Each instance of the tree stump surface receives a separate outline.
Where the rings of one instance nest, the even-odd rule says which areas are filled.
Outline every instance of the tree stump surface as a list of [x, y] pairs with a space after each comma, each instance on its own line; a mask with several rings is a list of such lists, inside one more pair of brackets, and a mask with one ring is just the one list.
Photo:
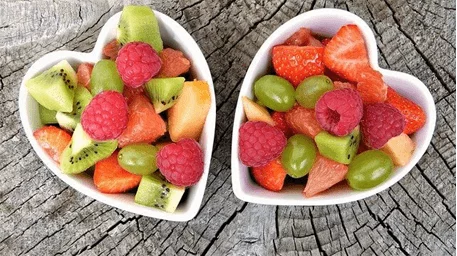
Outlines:
[[[293, 0], [271, 1], [228, 0], [104, 1], [1, 1], [0, 6], [0, 250], [0, 255], [353, 255], [455, 255], [455, 173], [456, 169], [455, 154], [455, 69], [455, 1], [369, 0], [332, 1], [318, 0]], [[182, 223], [165, 221], [139, 216], [100, 203], [80, 193], [68, 186], [47, 169], [32, 149], [23, 131], [18, 110], [18, 93], [22, 77], [33, 62], [46, 53], [62, 49], [85, 52], [90, 52], [104, 23], [128, 3], [146, 4], [172, 17], [190, 32], [200, 46], [210, 66], [215, 86], [217, 106], [217, 122], [213, 156], [206, 190], [200, 211], [194, 220]], [[230, 173], [230, 155], [232, 124], [235, 106], [244, 75], [253, 57], [263, 42], [278, 26], [300, 13], [323, 7], [337, 8], [351, 11], [364, 19], [373, 30], [378, 44], [380, 67], [410, 73], [424, 82], [431, 91], [437, 107], [437, 124], [431, 144], [418, 164], [398, 183], [377, 195], [355, 202], [325, 207], [302, 207], [268, 206], [246, 203], [237, 199], [232, 192]]]

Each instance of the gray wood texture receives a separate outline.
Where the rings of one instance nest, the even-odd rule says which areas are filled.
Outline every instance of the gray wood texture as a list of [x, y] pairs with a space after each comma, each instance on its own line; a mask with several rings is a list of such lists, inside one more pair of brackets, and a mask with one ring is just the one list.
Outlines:
[[[244, 0], [86, 1], [28, 1], [0, 1], [0, 255], [355, 255], [455, 255], [455, 169], [455, 69], [455, 1], [443, 0], [414, 1], [410, 0], [356, 0], [342, 1], [308, 0], [254, 1]], [[200, 211], [195, 219], [184, 223], [176, 223], [138, 216], [100, 203], [77, 192], [54, 176], [37, 157], [26, 138], [20, 122], [17, 100], [20, 82], [27, 68], [39, 57], [54, 50], [63, 49], [87, 52], [91, 51], [101, 28], [106, 20], [128, 3], [147, 4], [175, 19], [187, 29], [198, 42], [209, 63], [213, 76], [217, 98], [217, 123], [214, 150], [207, 188]], [[280, 24], [304, 11], [324, 7], [333, 7], [351, 11], [365, 19], [374, 31], [378, 44], [380, 66], [409, 73], [416, 76], [426, 84], [432, 93], [437, 107], [437, 125], [432, 141], [425, 155], [406, 177], [386, 191], [361, 201], [328, 207], [280, 207], [251, 204], [238, 200], [232, 192], [230, 176], [230, 147], [234, 107], [245, 72], [260, 45]]]

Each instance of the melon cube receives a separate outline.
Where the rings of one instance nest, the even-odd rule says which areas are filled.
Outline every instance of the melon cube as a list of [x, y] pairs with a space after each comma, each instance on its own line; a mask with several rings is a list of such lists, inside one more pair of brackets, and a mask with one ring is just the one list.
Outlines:
[[403, 133], [398, 136], [392, 138], [380, 149], [384, 152], [389, 155], [393, 162], [397, 166], [403, 166], [407, 164], [411, 158], [414, 151], [416, 145], [408, 135]]

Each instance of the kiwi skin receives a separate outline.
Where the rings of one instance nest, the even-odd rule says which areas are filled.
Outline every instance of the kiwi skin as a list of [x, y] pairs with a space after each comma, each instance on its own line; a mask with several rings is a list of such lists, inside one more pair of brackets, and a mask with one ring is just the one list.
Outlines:
[[154, 106], [156, 113], [160, 113], [168, 109], [173, 106], [181, 93], [184, 85], [185, 78], [181, 77], [174, 77], [172, 78], [154, 78], [146, 83], [145, 87]]

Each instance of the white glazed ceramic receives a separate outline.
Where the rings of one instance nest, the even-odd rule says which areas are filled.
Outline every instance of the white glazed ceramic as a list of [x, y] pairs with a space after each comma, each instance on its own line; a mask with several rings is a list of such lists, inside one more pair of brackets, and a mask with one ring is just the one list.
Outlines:
[[189, 188], [187, 198], [182, 202], [174, 213], [168, 213], [157, 209], [136, 204], [132, 193], [128, 194], [104, 194], [98, 191], [93, 184], [92, 177], [87, 174], [71, 175], [63, 174], [56, 163], [44, 152], [33, 137], [33, 131], [41, 126], [37, 103], [28, 93], [25, 87], [25, 81], [65, 59], [75, 68], [81, 62], [96, 62], [102, 58], [102, 48], [110, 41], [116, 37], [116, 29], [120, 16], [120, 12], [109, 19], [102, 29], [92, 52], [88, 53], [65, 51], [58, 51], [47, 54], [36, 61], [28, 70], [22, 81], [19, 96], [19, 107], [21, 119], [26, 135], [37, 154], [46, 165], [53, 172], [62, 180], [80, 192], [99, 201], [117, 208], [145, 216], [174, 221], [187, 221], [193, 218], [198, 213], [204, 193], [208, 175], [213, 144], [216, 117], [215, 96], [211, 74], [205, 58], [197, 44], [184, 28], [165, 14], [155, 11], [164, 44], [173, 48], [181, 50], [192, 63], [191, 72], [194, 78], [207, 81], [210, 87], [211, 97], [211, 105], [202, 134], [200, 141], [205, 156], [204, 173], [200, 181], [195, 185]]
[[[359, 17], [349, 12], [336, 9], [319, 9], [304, 13], [290, 20], [278, 28], [263, 44], [255, 56], [247, 72], [241, 88], [236, 109], [233, 128], [232, 153], [231, 167], [232, 171], [232, 181], [234, 193], [239, 199], [249, 202], [274, 205], [330, 205], [344, 203], [359, 200], [373, 195], [380, 192], [396, 183], [410, 171], [423, 155], [431, 140], [436, 120], [436, 112], [433, 99], [428, 89], [420, 80], [408, 74], [379, 68], [376, 42], [373, 33], [367, 24]], [[362, 31], [367, 46], [371, 66], [382, 73], [386, 83], [408, 98], [420, 105], [426, 113], [427, 121], [424, 127], [416, 133], [412, 138], [417, 145], [411, 160], [406, 166], [396, 169], [389, 179], [378, 186], [365, 191], [355, 191], [346, 186], [339, 186], [319, 195], [309, 198], [302, 197], [304, 185], [296, 185], [288, 186], [280, 192], [271, 192], [257, 185], [251, 178], [247, 167], [239, 161], [238, 150], [239, 127], [246, 119], [241, 100], [242, 95], [253, 99], [253, 85], [255, 80], [268, 73], [271, 68], [271, 50], [274, 45], [280, 44], [301, 27], [307, 27], [315, 33], [327, 36], [333, 36], [340, 27], [347, 24], [356, 24]]]

